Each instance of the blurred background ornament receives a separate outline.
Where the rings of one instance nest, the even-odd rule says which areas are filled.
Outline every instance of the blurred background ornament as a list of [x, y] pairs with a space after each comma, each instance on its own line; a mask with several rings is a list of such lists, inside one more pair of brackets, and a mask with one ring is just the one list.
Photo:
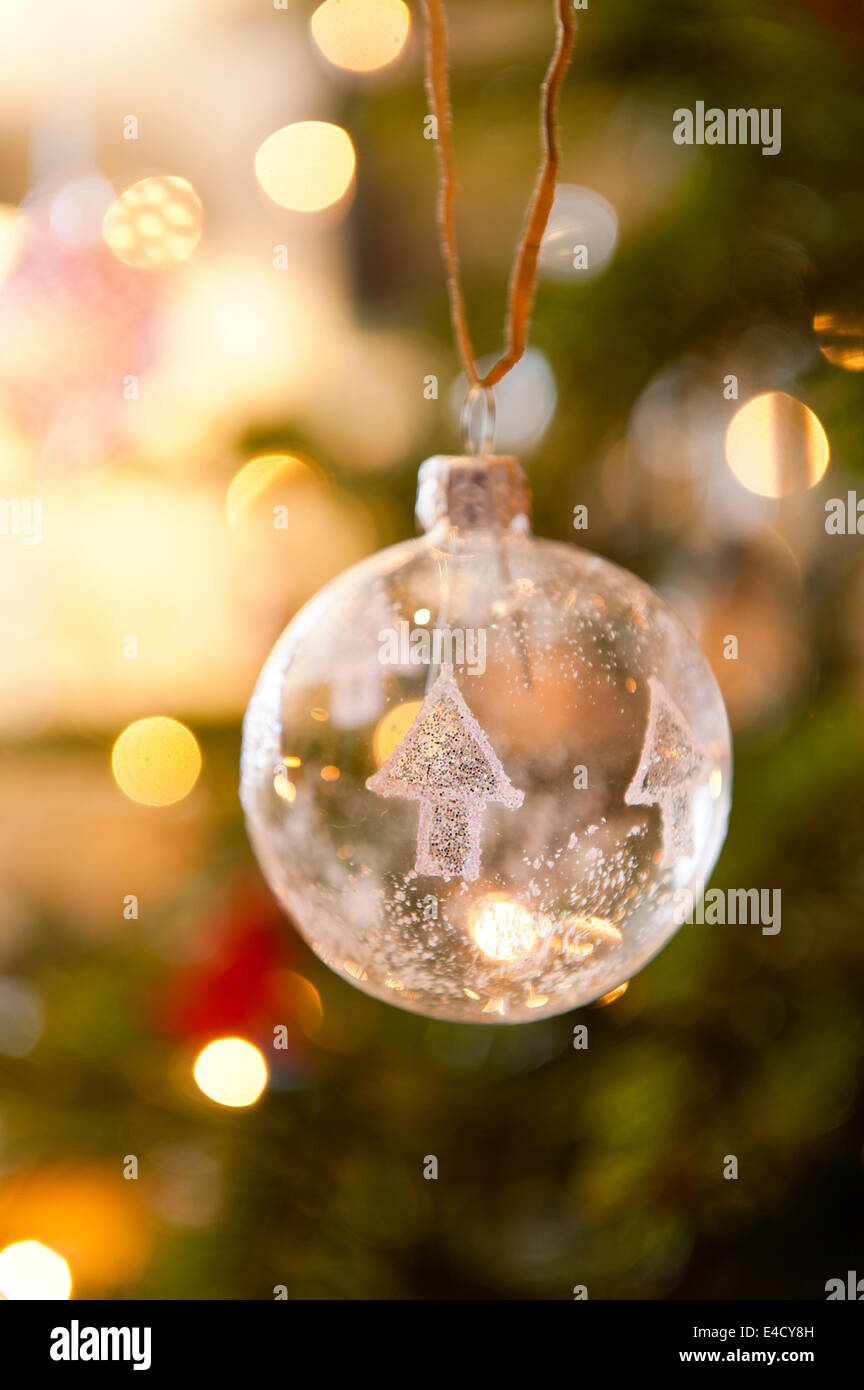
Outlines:
[[290, 944], [278, 930], [271, 899], [244, 884], [229, 894], [229, 901], [220, 913], [212, 914], [200, 931], [196, 958], [181, 965], [172, 975], [156, 1006], [161, 1024], [172, 1037], [196, 1039], [237, 1032], [263, 1039], [272, 1034], [273, 1022], [286, 1022], [281, 1009], [283, 998], [279, 985], [280, 973], [293, 955]]

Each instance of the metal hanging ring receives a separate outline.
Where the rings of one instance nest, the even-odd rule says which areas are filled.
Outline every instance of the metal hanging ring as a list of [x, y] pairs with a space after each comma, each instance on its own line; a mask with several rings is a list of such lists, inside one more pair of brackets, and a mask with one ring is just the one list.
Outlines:
[[[471, 385], [467, 393], [461, 416], [461, 426], [464, 450], [467, 455], [490, 456], [493, 450], [496, 416], [494, 390], [490, 387], [477, 383]], [[475, 407], [479, 398], [483, 406], [480, 420], [479, 447], [475, 440]]]

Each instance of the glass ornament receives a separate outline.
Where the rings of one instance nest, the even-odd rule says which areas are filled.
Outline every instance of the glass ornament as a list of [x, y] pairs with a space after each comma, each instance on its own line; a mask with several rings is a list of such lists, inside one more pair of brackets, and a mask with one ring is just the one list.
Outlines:
[[573, 545], [536, 538], [531, 532], [526, 481], [516, 458], [488, 455], [431, 458], [420, 470], [417, 515], [426, 534], [369, 557], [326, 586], [287, 626], [262, 670], [244, 721], [240, 793], [253, 846], [270, 886], [315, 953], [335, 971], [373, 996], [419, 1014], [458, 1021], [518, 1023], [551, 1016], [595, 1000], [629, 980], [673, 935], [699, 894], [723, 844], [730, 802], [731, 760], [728, 721], [719, 688], [697, 645], [670, 608], [634, 575]]

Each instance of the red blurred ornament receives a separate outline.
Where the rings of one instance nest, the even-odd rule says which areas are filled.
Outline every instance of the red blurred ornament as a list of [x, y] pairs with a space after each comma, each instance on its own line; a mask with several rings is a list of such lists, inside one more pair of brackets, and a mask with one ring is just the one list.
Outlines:
[[245, 890], [234, 899], [228, 909], [207, 930], [207, 938], [215, 944], [212, 952], [204, 962], [182, 968], [173, 979], [159, 1007], [159, 1024], [171, 1035], [186, 1038], [222, 1036], [237, 1032], [247, 1037], [255, 1034], [271, 1036], [274, 1025], [289, 1022], [278, 975], [293, 954], [277, 912], [261, 893]]

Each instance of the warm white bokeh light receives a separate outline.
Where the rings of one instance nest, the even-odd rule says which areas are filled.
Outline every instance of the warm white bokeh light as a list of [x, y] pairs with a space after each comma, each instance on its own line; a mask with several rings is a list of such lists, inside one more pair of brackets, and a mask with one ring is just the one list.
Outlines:
[[341, 127], [318, 121], [303, 121], [281, 128], [268, 137], [259, 148], [255, 157], [255, 174], [264, 192], [279, 206], [302, 212], [319, 211], [336, 203], [345, 195], [353, 180], [357, 159], [350, 138]]
[[194, 1078], [202, 1092], [217, 1103], [231, 1107], [244, 1107], [252, 1105], [259, 1097], [266, 1086], [268, 1075], [265, 1060], [258, 1048], [244, 1039], [234, 1037], [217, 1040], [207, 1045], [199, 1055], [194, 1065]]
[[335, 66], [354, 72], [371, 72], [392, 63], [403, 51], [410, 29], [410, 12], [402, 0], [325, 0], [314, 12], [310, 22], [313, 39], [322, 54]]
[[728, 428], [726, 436], [726, 458], [735, 476], [750, 491], [764, 497], [779, 498], [814, 486], [823, 476], [829, 462], [829, 445], [824, 429], [815, 414], [802, 402], [784, 392], [768, 392], [749, 400], [737, 411]]
[[129, 799], [147, 806], [167, 806], [179, 801], [191, 791], [197, 780], [201, 766], [201, 754], [196, 740], [191, 731], [178, 721], [168, 717], [156, 716], [134, 721], [118, 738], [112, 751], [112, 768], [117, 784]]
[[569, 282], [587, 282], [604, 270], [614, 256], [618, 238], [618, 219], [615, 209], [604, 197], [592, 189], [573, 184], [559, 183], [555, 192], [553, 205], [539, 251], [540, 274], [551, 279]]
[[[495, 414], [494, 440], [497, 452], [521, 454], [540, 442], [553, 418], [557, 404], [557, 387], [550, 363], [541, 350], [529, 346], [520, 360], [494, 388]], [[454, 381], [450, 394], [451, 414], [455, 424], [460, 422], [469, 384], [463, 372]], [[486, 372], [495, 362], [494, 354], [480, 358], [477, 365], [481, 372]], [[482, 431], [482, 423], [476, 420], [477, 434]], [[478, 407], [477, 416], [483, 415]]]
[[36, 1239], [12, 1243], [0, 1252], [0, 1297], [7, 1300], [68, 1300], [71, 1294], [72, 1280], [70, 1269], [64, 1258]]
[[172, 176], [147, 177], [127, 188], [106, 212], [102, 226], [103, 239], [116, 257], [126, 265], [143, 269], [164, 269], [185, 261], [195, 249], [201, 237], [202, 207], [195, 190], [185, 179]]

